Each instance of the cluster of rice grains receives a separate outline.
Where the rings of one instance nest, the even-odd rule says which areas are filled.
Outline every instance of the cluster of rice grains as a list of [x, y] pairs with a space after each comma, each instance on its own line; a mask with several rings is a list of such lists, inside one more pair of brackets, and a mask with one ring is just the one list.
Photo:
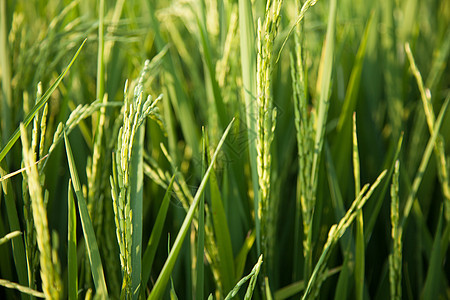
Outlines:
[[154, 101], [150, 96], [143, 102], [143, 85], [144, 77], [149, 68], [149, 61], [145, 61], [145, 65], [135, 89], [132, 101], [128, 97], [128, 83], [126, 83], [124, 91], [125, 99], [123, 109], [123, 125], [119, 131], [116, 154], [113, 162], [114, 176], [111, 176], [111, 187], [117, 235], [120, 252], [120, 258], [123, 276], [122, 293], [128, 297], [139, 293], [142, 250], [142, 179], [143, 169], [142, 164], [144, 131], [141, 126], [147, 117], [158, 118], [156, 103], [160, 100], [161, 96]]

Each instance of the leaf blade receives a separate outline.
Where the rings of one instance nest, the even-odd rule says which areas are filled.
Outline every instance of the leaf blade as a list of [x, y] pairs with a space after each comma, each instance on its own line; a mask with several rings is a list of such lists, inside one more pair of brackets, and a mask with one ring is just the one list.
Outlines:
[[189, 229], [191, 223], [193, 219], [195, 210], [200, 200], [204, 190], [213, 166], [217, 158], [219, 150], [220, 150], [229, 132], [234, 121], [234, 118], [228, 126], [225, 131], [217, 147], [210, 164], [204, 176], [191, 205], [184, 220], [176, 239], [162, 270], [158, 277], [154, 287], [147, 299], [152, 300], [161, 299], [163, 293], [169, 279], [171, 273], [173, 269], [176, 259], [181, 249], [182, 243]]
[[64, 137], [66, 148], [66, 153], [73, 187], [78, 200], [78, 207], [84, 236], [86, 243], [86, 248], [90, 262], [92, 275], [97, 292], [97, 293], [106, 298], [107, 294], [107, 290], [103, 268], [93, 226], [89, 214], [86, 201], [81, 190], [81, 187], [70, 144], [66, 134], [64, 133]]

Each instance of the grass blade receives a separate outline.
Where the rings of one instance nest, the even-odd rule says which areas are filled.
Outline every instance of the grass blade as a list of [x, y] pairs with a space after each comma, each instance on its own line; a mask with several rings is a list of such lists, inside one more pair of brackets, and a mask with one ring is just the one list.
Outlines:
[[[257, 212], [259, 204], [258, 182], [257, 163], [256, 134], [256, 107], [255, 105], [257, 89], [256, 84], [256, 45], [253, 41], [256, 39], [253, 17], [251, 0], [239, 0], [239, 18], [240, 40], [240, 48], [242, 72], [244, 94], [247, 131], [248, 147], [253, 188], [254, 201], [254, 211]], [[257, 252], [261, 254], [260, 237], [260, 221], [257, 213], [255, 215], [255, 226], [257, 245]]]
[[64, 131], [64, 139], [66, 147], [66, 152], [72, 183], [78, 202], [78, 207], [84, 236], [86, 244], [86, 248], [90, 263], [92, 275], [97, 292], [100, 297], [107, 297], [108, 294], [105, 280], [103, 268], [93, 226], [89, 214], [85, 199], [82, 192], [77, 170], [68, 138]]
[[316, 122], [316, 134], [314, 142], [314, 153], [312, 167], [311, 180], [313, 188], [313, 195], [315, 195], [315, 191], [317, 187], [318, 178], [319, 162], [323, 144], [329, 104], [331, 79], [333, 68], [333, 60], [335, 40], [336, 12], [337, 8], [336, 0], [330, 1], [330, 6], [326, 38], [324, 44], [323, 55], [321, 59], [320, 71], [321, 73], [320, 79], [317, 84], [320, 85], [318, 114]]
[[213, 92], [215, 109], [215, 113], [219, 119], [219, 123], [222, 128], [226, 126], [227, 114], [223, 100], [216, 77], [211, 55], [211, 51], [206, 29], [206, 24], [202, 24], [199, 18], [197, 16], [197, 24], [200, 32], [202, 48], [204, 53], [204, 58], [206, 66], [207, 72], [208, 81], [211, 86]]
[[[433, 127], [435, 123], [435, 117], [433, 109], [431, 94], [430, 90], [424, 87], [422, 77], [417, 67], [408, 42], [405, 46], [405, 51], [409, 60], [412, 72], [417, 82], [421, 97], [423, 108], [428, 126], [429, 131], [431, 136], [433, 133]], [[445, 155], [444, 142], [443, 144], [442, 137], [438, 137], [438, 140], [435, 145], [434, 149], [436, 156], [436, 161], [438, 165], [438, 171], [439, 179], [441, 183], [442, 191], [446, 201], [450, 201], [450, 189], [447, 162]], [[446, 219], [450, 220], [450, 207], [447, 207]]]
[[254, 243], [256, 235], [255, 236], [255, 231], [252, 231], [246, 238], [242, 247], [238, 254], [236, 255], [235, 260], [235, 278], [241, 278], [242, 274], [243, 274], [246, 261], [248, 254]]
[[[289, 285], [282, 288], [275, 292], [274, 297], [277, 300], [281, 300], [286, 299], [295, 295], [299, 293], [305, 289], [305, 282], [302, 280], [289, 284]], [[342, 267], [339, 267], [329, 270], [323, 274], [323, 280], [342, 271]]]
[[0, 140], [1, 143], [6, 143], [6, 137], [10, 135], [12, 123], [12, 118], [11, 114], [13, 103], [12, 95], [11, 72], [11, 60], [9, 52], [9, 48], [10, 44], [8, 41], [7, 22], [7, 1], [0, 1], [0, 54], [1, 84], [2, 98], [0, 103], [2, 122], [1, 135], [4, 140]]
[[[19, 217], [16, 206], [16, 201], [14, 198], [13, 186], [10, 180], [6, 180], [1, 183], [3, 189], [3, 193], [5, 200], [6, 211], [8, 216], [9, 228], [10, 231], [21, 231]], [[27, 273], [25, 247], [23, 239], [13, 239], [12, 242], [13, 257], [19, 282], [23, 286], [27, 286], [29, 285]], [[6, 161], [0, 161], [0, 176], [3, 177], [7, 175], [7, 170]]]
[[145, 123], [137, 129], [135, 138], [133, 143], [131, 155], [129, 181], [130, 193], [129, 198], [131, 202], [132, 220], [131, 218], [132, 226], [132, 242], [131, 263], [132, 269], [131, 280], [133, 299], [138, 299], [141, 280], [142, 239], [143, 213], [143, 159]]
[[145, 251], [143, 256], [142, 271], [142, 288], [143, 286], [142, 292], [144, 291], [146, 286], [149, 279], [151, 270], [156, 252], [160, 239], [164, 224], [166, 218], [169, 205], [175, 177], [175, 173], [171, 179], [167, 188], [158, 213], [152, 232]]
[[[364, 228], [363, 213], [361, 209], [357, 214], [356, 221], [356, 232], [355, 265], [355, 277], [356, 295], [356, 299], [361, 300], [363, 299], [364, 288], [365, 268], [365, 249]], [[360, 169], [359, 154], [357, 137], [356, 122], [356, 115], [354, 112], [353, 117], [353, 165], [354, 169], [355, 191], [355, 198], [360, 192]]]
[[351, 139], [351, 115], [355, 110], [360, 99], [358, 98], [360, 87], [364, 62], [366, 55], [367, 44], [370, 37], [374, 34], [373, 25], [376, 18], [376, 11], [373, 11], [365, 27], [364, 31], [353, 65], [348, 84], [346, 88], [345, 96], [336, 130], [337, 130], [333, 151], [337, 155], [334, 156], [339, 178], [346, 175], [344, 175], [347, 170], [346, 166], [350, 163]]
[[148, 300], [161, 299], [163, 293], [165, 289], [176, 260], [180, 251], [182, 243], [188, 231], [194, 216], [194, 213], [200, 200], [206, 185], [208, 179], [219, 152], [230, 130], [233, 123], [234, 119], [233, 119], [228, 126], [225, 131], [214, 153], [211, 163], [208, 168], [204, 176], [185, 218], [172, 248], [161, 272], [159, 275], [154, 287], [150, 294]]
[[401, 227], [404, 229], [406, 221], [408, 218], [415, 200], [416, 200], [416, 195], [423, 178], [424, 173], [427, 166], [437, 139], [442, 122], [450, 100], [450, 97], [448, 97], [442, 107], [438, 117], [434, 125], [433, 129], [433, 133], [428, 142], [420, 164], [413, 182], [412, 187], [405, 205], [401, 222]]
[[434, 239], [430, 261], [424, 287], [423, 292], [421, 296], [422, 299], [439, 299], [441, 282], [445, 276], [442, 271], [442, 266], [445, 265], [445, 261], [446, 259], [445, 254], [441, 253], [442, 238], [443, 216], [443, 205], [441, 205], [440, 214], [436, 234]]
[[104, 0], [99, 0], [99, 15], [98, 38], [99, 38], [98, 45], [98, 49], [97, 70], [96, 99], [103, 99], [105, 80], [105, 67], [104, 54], [105, 50], [104, 29]]
[[77, 249], [76, 226], [76, 209], [74, 200], [73, 195], [73, 189], [71, 180], [69, 178], [68, 193], [68, 256], [68, 299], [77, 299], [78, 287], [78, 277], [77, 254]]
[[[375, 203], [372, 207], [369, 207], [371, 214], [367, 225], [365, 230], [366, 246], [370, 239], [372, 233], [384, 200], [385, 198], [385, 194], [389, 185], [389, 180], [387, 180], [383, 186]], [[387, 179], [390, 179], [394, 171], [395, 167], [395, 163], [399, 157], [403, 142], [403, 134], [401, 134], [397, 144], [397, 146], [388, 170]]]
[[363, 65], [364, 60], [366, 52], [368, 38], [372, 28], [373, 21], [375, 18], [375, 10], [370, 16], [364, 31], [358, 51], [356, 55], [354, 64], [352, 70], [347, 88], [343, 106], [339, 119], [337, 127], [337, 131], [341, 131], [346, 121], [350, 121], [351, 114], [355, 109], [357, 103], [358, 97], [358, 93], [360, 86], [361, 76]]
[[[198, 208], [198, 214], [197, 221], [198, 219], [197, 234], [197, 246], [196, 269], [196, 280], [195, 284], [196, 294], [196, 299], [204, 299], [204, 262], [205, 250], [204, 246], [205, 240], [205, 198], [204, 194], [202, 194]], [[204, 127], [202, 129], [203, 140], [202, 143], [202, 174], [204, 174], [206, 170], [206, 157], [208, 150], [208, 142]]]
[[384, 66], [383, 70], [385, 89], [387, 100], [390, 104], [388, 107], [388, 112], [389, 120], [392, 125], [393, 135], [394, 139], [397, 139], [402, 129], [402, 120], [398, 116], [402, 114], [403, 110], [403, 105], [401, 97], [402, 90], [401, 79], [401, 67], [398, 61], [397, 53], [397, 41], [398, 37], [396, 31], [397, 27], [397, 23], [394, 15], [398, 4], [391, 1], [382, 1], [380, 4], [382, 21], [380, 25], [385, 29], [381, 34], [381, 39], [380, 48], [383, 53], [384, 60], [383, 62]]
[[[219, 267], [223, 288], [223, 292], [226, 294], [233, 288], [235, 276], [233, 253], [228, 223], [219, 188], [216, 176], [214, 169], [211, 170], [209, 185], [210, 185], [211, 210], [214, 232], [216, 240], [219, 257]], [[209, 144], [207, 139], [206, 147], [209, 148]], [[212, 160], [208, 157], [208, 162]]]

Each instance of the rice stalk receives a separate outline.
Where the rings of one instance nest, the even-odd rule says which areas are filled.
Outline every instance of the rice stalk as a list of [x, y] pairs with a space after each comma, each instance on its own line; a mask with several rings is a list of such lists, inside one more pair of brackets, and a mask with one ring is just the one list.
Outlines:
[[402, 235], [403, 231], [399, 224], [400, 217], [399, 216], [399, 161], [397, 160], [395, 164], [395, 168], [392, 180], [391, 189], [391, 235], [393, 243], [392, 251], [389, 257], [389, 271], [390, 291], [391, 299], [396, 300], [402, 299], [402, 291], [401, 287], [402, 277]]
[[268, 254], [268, 248], [271, 232], [269, 232], [273, 227], [273, 220], [269, 214], [270, 204], [271, 164], [271, 155], [270, 147], [273, 140], [276, 123], [276, 109], [273, 104], [273, 99], [271, 95], [271, 78], [273, 67], [272, 54], [274, 41], [277, 35], [280, 20], [281, 0], [275, 2], [267, 1], [265, 15], [265, 19], [263, 24], [261, 24], [261, 19], [258, 19], [257, 46], [257, 127], [257, 137], [256, 141], [259, 190], [259, 198], [258, 217], [261, 222], [261, 251], [266, 256], [266, 260], [271, 258]]
[[5, 235], [4, 237], [0, 238], [0, 245], [1, 245], [16, 237], [21, 235], [22, 233], [19, 231], [14, 231], [12, 232], [11, 232]]
[[243, 92], [245, 103], [246, 124], [248, 145], [249, 159], [253, 192], [253, 205], [257, 252], [261, 254], [261, 247], [260, 218], [258, 214], [260, 204], [258, 188], [259, 188], [257, 157], [258, 157], [256, 143], [257, 136], [256, 133], [257, 124], [256, 120], [257, 112], [254, 102], [257, 97], [257, 51], [255, 43], [251, 42], [256, 38], [253, 18], [252, 5], [250, 0], [239, 0], [239, 20], [240, 42], [240, 48], [243, 88]]
[[404, 110], [401, 95], [402, 91], [401, 78], [401, 67], [400, 69], [397, 47], [398, 37], [396, 29], [398, 21], [394, 16], [398, 5], [394, 2], [390, 1], [382, 1], [380, 3], [382, 22], [380, 25], [383, 30], [381, 36], [381, 40], [380, 44], [383, 54], [383, 62], [384, 66], [383, 71], [387, 101], [391, 104], [388, 107], [388, 114], [391, 125], [392, 123], [393, 139], [397, 141], [403, 126], [401, 116]]
[[[312, 188], [308, 179], [311, 173], [314, 136], [314, 115], [308, 113], [307, 92], [307, 74], [304, 70], [303, 64], [304, 64], [302, 53], [303, 43], [303, 26], [297, 28], [294, 35], [295, 41], [294, 55], [290, 55], [291, 67], [291, 73], [294, 103], [294, 111], [299, 167], [297, 183], [297, 196], [295, 221], [294, 262], [294, 280], [298, 277], [299, 254], [300, 238], [301, 218], [303, 221], [303, 230], [304, 234], [303, 245], [303, 256], [306, 258], [310, 257], [309, 253], [312, 251], [311, 246], [311, 233], [312, 207], [309, 200], [309, 192]], [[306, 3], [301, 7], [297, 7], [300, 16], [304, 16], [307, 5]]]
[[0, 279], [0, 286], [4, 286], [4, 287], [17, 290], [24, 294], [26, 294], [32, 297], [46, 298], [46, 295], [43, 293], [25, 286], [20, 285], [16, 283], [12, 282], [9, 281], [4, 279]]
[[320, 257], [310, 277], [305, 291], [302, 297], [303, 300], [316, 298], [320, 289], [322, 281], [325, 277], [323, 275], [325, 271], [326, 264], [331, 254], [331, 252], [335, 245], [355, 219], [358, 213], [362, 208], [386, 175], [387, 171], [385, 169], [378, 177], [372, 185], [367, 184], [362, 187], [359, 194], [338, 224], [333, 225], [328, 232], [328, 237]]
[[85, 119], [91, 116], [96, 112], [104, 107], [108, 107], [121, 106], [123, 102], [115, 102], [101, 103], [98, 99], [90, 104], [78, 105], [71, 113], [64, 124], [63, 123], [59, 123], [53, 135], [53, 139], [48, 151], [47, 156], [42, 158], [43, 159], [41, 169], [45, 169], [49, 158], [64, 137], [64, 133], [69, 134]]
[[403, 214], [401, 218], [401, 227], [404, 228], [405, 226], [413, 205], [416, 200], [416, 195], [421, 184], [423, 179], [425, 170], [427, 166], [439, 134], [439, 131], [450, 100], [450, 95], [445, 101], [437, 118], [434, 124], [431, 136], [429, 139], [426, 147], [421, 161], [417, 171], [409, 194], [403, 209]]
[[[27, 265], [29, 288], [35, 288], [35, 271], [38, 267], [38, 255], [36, 247], [36, 235], [33, 218], [32, 207], [28, 190], [28, 176], [24, 175], [22, 183], [22, 193], [24, 205], [23, 210], [26, 222], [25, 248], [27, 259]], [[41, 163], [44, 150], [44, 144], [46, 128], [46, 121], [48, 110], [48, 104], [46, 102], [39, 125], [39, 119], [40, 115], [38, 111], [34, 117], [33, 121], [31, 150], [33, 154], [33, 159], [35, 160], [40, 159], [35, 164]], [[39, 178], [41, 186], [44, 186], [45, 177], [42, 173], [42, 163], [37, 167], [39, 174]], [[36, 100], [42, 96], [42, 84], [38, 83], [36, 95]], [[25, 160], [22, 163], [25, 168]], [[40, 135], [38, 138], [39, 132], [40, 128]], [[37, 152], [37, 151], [39, 151], [39, 157]], [[39, 150], [38, 147], [38, 142], [39, 144]]]
[[[120, 86], [128, 73], [137, 78], [144, 59], [159, 56], [145, 78], [144, 90], [152, 95], [164, 94], [162, 107], [167, 127], [161, 129], [153, 122], [144, 122], [135, 133], [128, 184], [138, 187], [122, 198], [129, 203], [131, 243], [131, 294], [140, 280], [139, 297], [170, 298], [223, 298], [250, 271], [260, 255], [264, 254], [259, 276], [244, 282], [236, 296], [243, 299], [247, 289], [254, 299], [281, 299], [303, 296], [341, 299], [352, 298], [404, 298], [446, 299], [448, 287], [445, 271], [450, 234], [450, 204], [446, 139], [450, 132], [445, 111], [447, 97], [450, 5], [444, 0], [424, 4], [417, 0], [364, 3], [352, 0], [320, 2], [304, 0], [283, 2], [281, 18], [269, 61], [269, 103], [264, 115], [276, 123], [276, 133], [263, 123], [273, 140], [264, 152], [270, 154], [267, 215], [260, 220], [261, 196], [257, 146], [259, 105], [257, 85], [257, 17], [261, 17], [259, 30], [263, 31], [267, 14], [275, 15], [278, 1], [235, 0], [109, 1], [0, 1], [0, 112], [0, 185], [0, 238], [11, 232], [23, 233], [0, 246], [0, 279], [0, 297], [30, 299], [44, 297], [32, 204], [29, 192], [28, 163], [22, 160], [21, 145], [16, 145], [18, 120], [26, 120], [29, 140], [39, 178], [43, 205], [47, 212], [51, 253], [55, 256], [58, 240], [50, 235], [52, 230], [70, 238], [60, 249], [62, 268], [54, 267], [64, 283], [62, 298], [127, 298], [126, 291], [120, 295], [122, 277], [116, 220], [120, 192], [116, 146], [123, 121], [123, 91]], [[363, 210], [354, 209], [354, 225], [325, 251], [328, 229], [342, 219], [361, 190], [360, 182], [378, 175], [381, 169], [389, 169]], [[200, 162], [202, 155], [200, 128], [205, 125], [211, 145], [216, 145], [232, 114], [239, 120], [233, 127], [199, 194], [206, 200], [201, 214], [202, 197], [194, 195], [204, 174]], [[86, 36], [89, 41], [77, 58], [82, 64], [73, 65], [56, 87], [53, 83]], [[396, 206], [398, 217], [386, 213], [386, 194], [396, 180], [401, 187], [390, 204], [406, 200]], [[160, 241], [167, 231], [176, 233], [185, 221], [163, 269], [167, 254]], [[72, 157], [67, 138], [65, 155], [59, 141], [70, 132], [76, 158]], [[353, 162], [352, 166], [352, 113], [358, 116], [358, 132], [354, 126]], [[145, 174], [142, 203], [137, 192], [140, 183], [139, 174]], [[128, 86], [130, 104], [137, 80]], [[405, 234], [396, 242], [391, 228]], [[142, 234], [135, 234], [134, 224], [140, 225], [142, 216]], [[78, 179], [74, 163], [84, 165]], [[135, 259], [139, 257], [137, 249], [145, 251], [141, 264]], [[394, 265], [397, 244], [400, 260]], [[190, 233], [189, 246], [181, 242]], [[204, 246], [196, 241], [204, 233]], [[273, 107], [277, 109], [276, 118], [271, 116]], [[264, 50], [264, 33], [259, 46]], [[10, 98], [10, 109], [3, 104]]]
[[107, 186], [105, 173], [100, 170], [109, 166], [110, 162], [109, 160], [101, 160], [101, 158], [104, 154], [105, 150], [103, 144], [102, 146], [105, 127], [106, 119], [107, 94], [104, 94], [102, 105], [99, 109], [92, 113], [93, 118], [99, 110], [98, 122], [94, 136], [92, 156], [88, 158], [88, 162], [86, 167], [86, 171], [88, 182], [88, 195], [87, 199], [90, 215], [92, 216], [94, 227], [96, 228], [96, 232], [101, 229], [104, 217], [104, 211], [103, 207], [104, 197], [102, 194], [103, 189]]
[[144, 132], [142, 125], [147, 117], [158, 119], [157, 104], [161, 96], [153, 101], [150, 96], [143, 102], [143, 84], [144, 76], [148, 72], [150, 61], [146, 61], [138, 83], [135, 88], [133, 100], [130, 100], [127, 94], [128, 83], [126, 83], [124, 93], [125, 97], [123, 113], [123, 125], [119, 131], [115, 160], [115, 168], [117, 176], [111, 180], [112, 196], [116, 227], [116, 232], [120, 253], [123, 280], [122, 285], [122, 297], [138, 298], [141, 278], [142, 234], [142, 183], [143, 165], [142, 160], [143, 136]]
[[262, 259], [263, 255], [260, 255], [257, 262], [254, 266], [251, 272], [240, 280], [238, 282], [235, 286], [228, 294], [225, 298], [225, 300], [229, 300], [236, 296], [243, 284], [249, 280], [250, 280], [244, 299], [251, 299], [256, 283], [256, 280], [260, 270], [262, 262], [263, 262]]
[[[417, 82], [427, 123], [430, 135], [433, 135], [433, 127], [435, 124], [435, 117], [432, 102], [432, 95], [430, 89], [424, 87], [424, 85], [421, 74], [416, 65], [409, 43], [405, 43], [405, 50], [410, 64], [411, 70]], [[450, 186], [449, 181], [447, 160], [445, 155], [445, 151], [444, 147], [445, 143], [443, 136], [439, 134], [434, 146], [434, 150], [438, 167], [438, 177], [441, 184], [442, 192], [445, 199], [444, 201], [445, 205], [445, 217], [447, 221], [450, 221]]]
[[[281, 56], [281, 53], [284, 48], [294, 29], [298, 29], [299, 27], [298, 26], [302, 21], [308, 9], [316, 4], [317, 0], [306, 0], [301, 7], [297, 4], [297, 9], [298, 13], [297, 18], [294, 24], [293, 23], [289, 31], [289, 32], [283, 42], [277, 57], [276, 62], [278, 62]], [[298, 31], [296, 31], [297, 36], [298, 35]]]
[[[324, 140], [325, 128], [329, 103], [329, 93], [333, 59], [334, 43], [334, 24], [336, 9], [336, 4], [332, 1], [330, 9], [326, 40], [326, 45], [323, 51], [323, 56], [321, 62], [321, 69], [323, 73], [320, 89], [320, 98], [317, 105], [318, 114], [308, 113], [307, 92], [307, 72], [304, 71], [302, 53], [302, 41], [304, 38], [302, 28], [298, 28], [295, 33], [295, 59], [291, 56], [291, 74], [294, 98], [294, 111], [299, 162], [298, 180], [297, 187], [298, 198], [296, 204], [296, 228], [299, 228], [300, 218], [300, 210], [303, 223], [303, 234], [304, 278], [309, 278], [312, 267], [312, 230], [314, 212], [316, 204], [319, 163]], [[297, 5], [298, 17], [295, 27], [301, 22], [309, 8], [317, 3], [315, 1], [306, 1], [301, 7]], [[298, 248], [300, 232], [295, 233], [296, 246]], [[294, 27], [292, 27], [282, 46], [283, 48]], [[294, 268], [294, 279], [297, 275], [298, 271]], [[297, 263], [294, 266], [298, 266], [298, 258], [294, 258]], [[293, 257], [296, 257], [297, 250]]]
[[40, 254], [41, 278], [43, 291], [46, 297], [46, 298], [57, 299], [63, 298], [62, 297], [63, 288], [60, 276], [57, 272], [58, 260], [55, 250], [51, 247], [47, 216], [43, 198], [41, 184], [37, 169], [35, 165], [35, 155], [34, 150], [30, 148], [24, 125], [22, 123], [20, 127], [23, 146], [23, 153], [25, 164], [29, 166], [26, 170], [27, 173], [33, 218], [36, 230], [36, 238]]
[[[95, 228], [101, 228], [101, 225], [103, 217], [103, 197], [100, 195], [101, 191], [99, 191], [107, 185], [104, 179], [108, 177], [100, 175], [105, 174], [99, 171], [102, 168], [109, 167], [109, 160], [99, 160], [102, 155], [102, 146], [106, 116], [106, 107], [101, 107], [99, 113], [93, 114], [92, 118], [93, 122], [93, 145], [92, 156], [89, 160], [87, 166], [86, 171], [88, 179], [88, 195], [87, 200], [90, 214], [93, 218], [93, 221]], [[106, 68], [105, 63], [105, 35], [104, 31], [105, 23], [104, 19], [105, 9], [105, 5], [104, 0], [100, 0], [99, 4], [98, 29], [97, 69], [96, 88], [96, 99], [105, 104], [107, 103], [108, 97], [105, 93]]]

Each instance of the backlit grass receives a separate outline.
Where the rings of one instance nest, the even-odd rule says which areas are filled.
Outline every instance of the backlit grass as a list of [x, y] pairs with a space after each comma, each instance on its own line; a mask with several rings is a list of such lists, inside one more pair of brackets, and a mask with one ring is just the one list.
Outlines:
[[57, 1], [0, 1], [0, 298], [10, 299], [108, 299], [445, 299], [450, 298], [448, 255], [450, 232], [450, 191], [448, 157], [450, 126], [447, 110], [449, 100], [450, 4], [445, 0], [364, 1], [213, 0]]

